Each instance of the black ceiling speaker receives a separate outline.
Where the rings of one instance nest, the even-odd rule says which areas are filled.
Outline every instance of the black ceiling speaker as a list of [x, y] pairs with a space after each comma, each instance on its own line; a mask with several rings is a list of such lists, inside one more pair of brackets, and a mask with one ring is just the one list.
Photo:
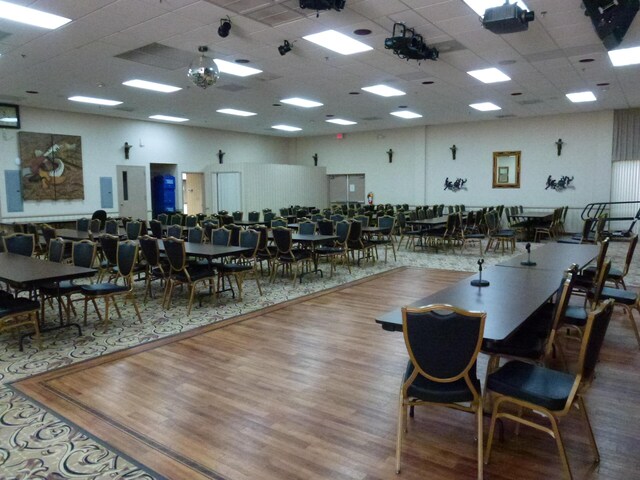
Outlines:
[[283, 56], [287, 53], [291, 51], [292, 47], [291, 43], [287, 40], [284, 40], [284, 41], [283, 45], [279, 46], [278, 45], [278, 50], [281, 56]]
[[227, 19], [221, 19], [220, 21], [220, 25], [218, 29], [218, 35], [223, 38], [226, 38], [229, 34], [231, 27], [231, 21], [229, 17], [225, 18]]
[[584, 0], [585, 11], [585, 15], [589, 16], [599, 37], [608, 51], [620, 45], [640, 7], [640, 0]]
[[334, 10], [339, 11], [343, 9], [347, 0], [300, 0], [300, 8], [305, 9], [310, 9], [318, 11], [323, 10]]
[[535, 16], [534, 12], [525, 10], [515, 3], [510, 5], [508, 0], [506, 0], [504, 5], [486, 9], [482, 21], [483, 27], [496, 34], [503, 35], [501, 34], [516, 33], [528, 30], [528, 23], [534, 20]]

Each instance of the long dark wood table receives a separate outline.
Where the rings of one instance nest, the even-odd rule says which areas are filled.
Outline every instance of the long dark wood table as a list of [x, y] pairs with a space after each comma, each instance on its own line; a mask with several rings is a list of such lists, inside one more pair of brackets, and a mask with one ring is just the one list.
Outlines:
[[[3, 252], [0, 256], [0, 280], [15, 284], [19, 284], [34, 288], [46, 283], [54, 283], [58, 286], [61, 281], [93, 276], [97, 271], [91, 268], [77, 267], [72, 265], [53, 262], [11, 253]], [[81, 326], [76, 323], [70, 323], [64, 324], [62, 307], [58, 294], [58, 305], [60, 326], [41, 328], [42, 333], [49, 331], [75, 326], [78, 330], [79, 335], [81, 335]], [[19, 345], [22, 346], [22, 337]]]
[[539, 248], [532, 250], [531, 255], [531, 261], [537, 264], [533, 266], [521, 265], [529, 259], [527, 253], [522, 254], [503, 262], [497, 264], [498, 267], [507, 267], [527, 269], [549, 270], [561, 273], [569, 267], [572, 263], [576, 263], [581, 269], [597, 257], [599, 250], [599, 245], [577, 244], [549, 243]]
[[[251, 248], [235, 246], [223, 246], [204, 243], [184, 242], [186, 254], [190, 256], [211, 259], [229, 256], [251, 251]], [[164, 251], [164, 247], [163, 240], [158, 240], [158, 244], [159, 250]]]
[[[501, 265], [488, 268], [483, 271], [483, 279], [490, 280], [490, 287], [471, 287], [470, 281], [479, 277], [478, 273], [472, 276], [431, 295], [418, 300], [409, 305], [415, 307], [436, 304], [450, 304], [470, 311], [483, 311], [487, 313], [484, 335], [485, 340], [501, 341], [509, 337], [518, 327], [541, 307], [557, 290], [564, 270], [572, 263], [577, 263], [582, 267], [591, 261], [597, 254], [598, 249], [581, 247], [594, 247], [587, 245], [568, 245], [576, 248], [564, 249], [564, 245], [552, 243], [544, 246], [535, 251], [540, 261], [540, 267], [523, 267], [519, 262], [526, 258], [526, 254], [505, 262]], [[401, 309], [397, 308], [374, 319], [386, 330], [393, 331], [401, 331], [403, 327]], [[552, 269], [552, 261], [558, 262]]]
[[[63, 228], [61, 229], [56, 229], [56, 236], [68, 240], [78, 241], [81, 240], [94, 240], [107, 232], [103, 230], [98, 233], [91, 234], [90, 232], [80, 230]], [[121, 238], [126, 237], [126, 232], [123, 228], [119, 228], [117, 236]]]

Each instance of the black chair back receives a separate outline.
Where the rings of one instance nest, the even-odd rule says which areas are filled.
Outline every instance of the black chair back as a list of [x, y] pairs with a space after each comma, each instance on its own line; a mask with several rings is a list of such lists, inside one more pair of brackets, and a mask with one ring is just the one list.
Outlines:
[[288, 228], [284, 227], [276, 227], [272, 229], [273, 239], [279, 254], [285, 254], [291, 252], [292, 246], [292, 230]]
[[191, 243], [203, 243], [204, 241], [204, 229], [200, 227], [196, 226], [196, 227], [189, 228], [187, 236], [187, 241]]
[[89, 223], [89, 231], [93, 234], [99, 234], [101, 229], [101, 223], [100, 219], [95, 218], [97, 219], [92, 219]]
[[361, 242], [362, 232], [362, 224], [356, 221], [355, 222], [351, 222], [350, 227], [348, 241], [348, 245], [351, 247], [356, 247], [360, 246]]
[[334, 233], [334, 223], [330, 220], [325, 219], [318, 221], [317, 226], [318, 226], [318, 230], [321, 235], [333, 235]]
[[173, 237], [169, 237], [163, 241], [164, 249], [172, 271], [180, 271], [184, 270], [186, 263], [186, 255], [184, 241]]
[[76, 221], [76, 230], [84, 232], [88, 232], [89, 231], [89, 227], [90, 221], [88, 218], [81, 218], [77, 220]]
[[33, 255], [35, 247], [35, 238], [33, 234], [17, 233], [3, 237], [5, 251], [7, 252], [29, 257]]
[[402, 307], [403, 325], [405, 342], [411, 361], [418, 372], [429, 380], [448, 383], [458, 380], [469, 373], [475, 377], [475, 367], [477, 356], [481, 346], [486, 316], [484, 312], [470, 312], [448, 305], [439, 304], [418, 308]]
[[75, 266], [87, 268], [93, 268], [97, 249], [96, 243], [89, 240], [80, 240], [82, 241], [73, 242], [72, 247], [72, 261]]
[[583, 342], [580, 353], [578, 364], [582, 372], [582, 382], [587, 384], [593, 379], [596, 366], [598, 362], [599, 355], [613, 311], [614, 303], [614, 299], [609, 299], [589, 314], [583, 335]]
[[41, 227], [42, 233], [47, 249], [48, 249], [49, 242], [53, 239], [57, 237], [56, 232], [54, 228], [47, 224], [43, 224]]
[[119, 240], [117, 236], [107, 234], [100, 236], [100, 243], [102, 251], [107, 261], [111, 265], [117, 265], [117, 258], [118, 244]]
[[385, 216], [378, 218], [378, 228], [382, 229], [382, 233], [386, 235], [391, 234], [393, 229], [395, 225], [395, 219], [393, 216], [385, 215]]
[[178, 214], [172, 214], [170, 218], [170, 222], [168, 222], [172, 225], [181, 225], [181, 227], [183, 223], [183, 219], [182, 215]]
[[153, 236], [159, 239], [162, 238], [162, 225], [160, 221], [156, 220], [151, 220], [149, 223], [150, 229]]
[[[349, 237], [351, 226], [351, 222], [343, 221], [336, 223], [336, 234], [339, 238], [338, 237], [337, 243], [344, 245]], [[327, 223], [332, 223], [331, 221]]]
[[252, 222], [258, 222], [260, 217], [260, 212], [256, 211], [250, 211], [248, 214], [248, 220]]
[[182, 236], [182, 226], [177, 224], [173, 224], [167, 228], [167, 235], [168, 237], [181, 238]]
[[306, 221], [307, 222], [303, 222], [299, 223], [298, 229], [298, 233], [300, 234], [307, 235], [311, 235], [315, 234], [316, 230], [316, 225], [314, 222]]
[[274, 218], [270, 223], [271, 228], [280, 227], [287, 227], [287, 221], [285, 218], [279, 217], [278, 218]]
[[127, 240], [119, 243], [117, 249], [117, 263], [119, 275], [126, 278], [130, 281], [135, 266], [137, 261], [138, 244], [132, 240]]
[[48, 260], [57, 263], [61, 263], [64, 258], [66, 243], [62, 238], [54, 238], [49, 241], [48, 256], [47, 254]]
[[92, 215], [92, 220], [96, 219], [99, 220], [100, 224], [98, 225], [100, 225], [98, 230], [104, 229], [107, 218], [107, 214], [105, 210], [96, 210]]
[[239, 246], [246, 248], [252, 248], [251, 252], [243, 253], [242, 256], [246, 258], [252, 258], [256, 256], [258, 249], [260, 245], [260, 238], [263, 233], [256, 230], [250, 229], [240, 231], [239, 242]]
[[157, 220], [160, 221], [161, 225], [166, 225], [168, 224], [168, 220], [169, 218], [167, 214], [163, 213], [157, 216]]
[[275, 213], [271, 211], [264, 211], [263, 209], [263, 219], [266, 224], [266, 225], [270, 225], [271, 221], [275, 218]]
[[243, 212], [241, 211], [234, 211], [232, 214], [233, 220], [236, 221], [242, 221], [243, 219]]
[[105, 233], [112, 235], [118, 235], [119, 231], [118, 230], [118, 223], [116, 220], [110, 219], [105, 222]]
[[210, 237], [212, 245], [228, 246], [230, 245], [231, 237], [231, 231], [224, 227], [220, 227], [222, 228], [212, 229]]
[[185, 221], [185, 226], [189, 228], [193, 228], [193, 227], [197, 226], [198, 222], [197, 216], [195, 215], [187, 215]]
[[150, 266], [154, 267], [159, 265], [160, 259], [159, 246], [157, 237], [153, 237], [146, 235], [139, 237], [139, 243], [142, 254]]
[[131, 221], [127, 223], [126, 228], [127, 239], [130, 240], [137, 240], [139, 237], [141, 232], [141, 228], [142, 228], [141, 222], [137, 221]]
[[605, 284], [611, 267], [611, 260], [607, 260], [602, 267], [598, 272], [594, 285], [592, 295], [592, 300], [594, 305], [598, 304]]

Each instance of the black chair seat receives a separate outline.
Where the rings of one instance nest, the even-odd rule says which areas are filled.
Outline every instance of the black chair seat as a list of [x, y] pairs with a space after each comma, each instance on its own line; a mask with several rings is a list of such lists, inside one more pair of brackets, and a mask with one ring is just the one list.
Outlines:
[[280, 261], [285, 262], [295, 262], [310, 258], [311, 258], [312, 254], [311, 250], [292, 250], [293, 259], [291, 255], [282, 255], [278, 257]]
[[480, 233], [475, 233], [471, 234], [465, 234], [464, 237], [466, 239], [485, 239], [486, 237], [484, 234]]
[[7, 297], [3, 297], [0, 301], [0, 317], [3, 317], [9, 315], [36, 310], [40, 308], [40, 303], [34, 300], [30, 300], [26, 298], [18, 297], [19, 298]]
[[85, 295], [90, 296], [95, 296], [108, 295], [121, 292], [128, 291], [129, 287], [125, 285], [121, 285], [109, 283], [96, 283], [98, 284], [82, 285], [81, 290]]
[[327, 255], [344, 253], [344, 248], [338, 247], [323, 246], [321, 247], [317, 247], [315, 250], [316, 254], [323, 255]]
[[602, 300], [613, 299], [617, 303], [628, 305], [635, 305], [637, 299], [637, 295], [635, 292], [608, 287], [604, 287], [601, 296]]
[[[450, 403], [469, 402], [474, 400], [473, 394], [466, 384], [464, 378], [454, 382], [448, 383], [433, 382], [420, 375], [414, 381], [407, 391], [407, 395], [425, 401], [439, 403]], [[403, 384], [409, 378], [413, 371], [413, 364], [409, 360], [403, 380]], [[478, 392], [480, 390], [480, 382], [473, 374], [472, 380]]]
[[[608, 276], [608, 278], [612, 279], [621, 278], [623, 277], [623, 271], [617, 268], [611, 267]], [[582, 273], [589, 276], [594, 277], [596, 272], [596, 268], [595, 266], [591, 266], [582, 270]]]
[[74, 284], [72, 280], [65, 280], [60, 282], [58, 287], [55, 283], [50, 283], [43, 285], [40, 289], [44, 294], [49, 295], [56, 295], [59, 293], [63, 295], [70, 293], [77, 292], [81, 290], [81, 285]]
[[[196, 266], [192, 266], [186, 267], [192, 282], [205, 278], [211, 277], [213, 271], [206, 265], [202, 266], [198, 265]], [[181, 282], [187, 282], [188, 280], [186, 276], [183, 272], [175, 272], [173, 275], [175, 279]]]
[[11, 293], [3, 290], [0, 290], [0, 302], [7, 299], [13, 299], [14, 297]]
[[510, 361], [495, 372], [488, 376], [487, 388], [500, 394], [509, 396], [539, 405], [552, 411], [559, 411], [564, 409], [574, 384], [575, 377], [570, 374], [519, 361]]

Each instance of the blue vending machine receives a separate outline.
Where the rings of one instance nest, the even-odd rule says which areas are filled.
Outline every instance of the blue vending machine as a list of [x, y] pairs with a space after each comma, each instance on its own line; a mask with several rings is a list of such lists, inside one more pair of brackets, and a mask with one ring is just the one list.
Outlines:
[[153, 218], [157, 218], [157, 214], [166, 213], [171, 214], [176, 212], [175, 204], [176, 202], [175, 190], [176, 188], [175, 177], [170, 175], [158, 175], [153, 178], [153, 193], [152, 197], [153, 202], [152, 206]]

